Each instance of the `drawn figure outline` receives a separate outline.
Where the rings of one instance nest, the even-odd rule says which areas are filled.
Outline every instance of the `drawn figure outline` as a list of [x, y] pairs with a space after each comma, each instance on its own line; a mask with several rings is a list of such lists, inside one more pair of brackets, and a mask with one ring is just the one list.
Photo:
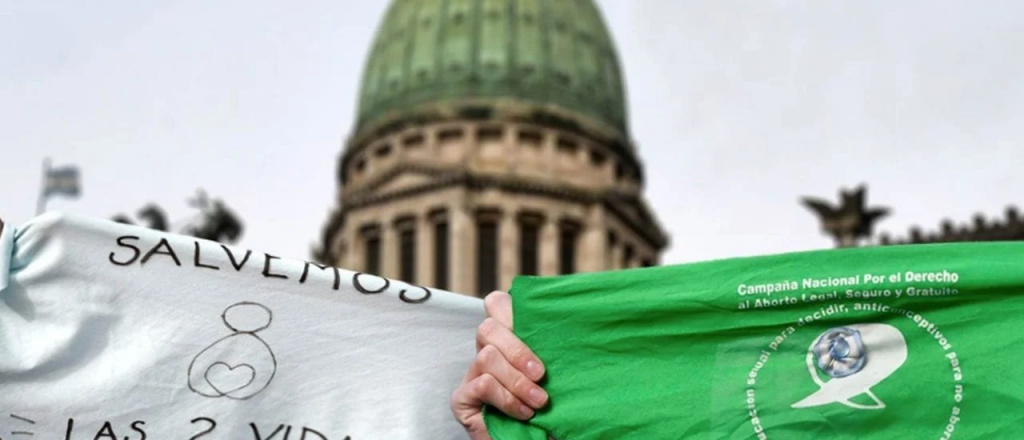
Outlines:
[[257, 334], [270, 326], [274, 315], [269, 308], [256, 302], [242, 301], [227, 307], [221, 315], [223, 322], [232, 333], [209, 345], [193, 358], [188, 370], [188, 384], [191, 391], [208, 398], [219, 398], [224, 397], [235, 400], [246, 400], [258, 394], [268, 387], [276, 374], [277, 366], [276, 357], [269, 345]]

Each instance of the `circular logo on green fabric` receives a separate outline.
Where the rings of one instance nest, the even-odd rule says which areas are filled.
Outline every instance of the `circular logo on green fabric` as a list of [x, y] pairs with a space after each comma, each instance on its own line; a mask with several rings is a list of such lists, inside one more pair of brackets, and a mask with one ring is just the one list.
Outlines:
[[805, 316], [794, 316], [794, 323], [779, 331], [761, 351], [747, 377], [744, 397], [753, 435], [759, 439], [825, 438], [832, 439], [954, 438], [960, 421], [963, 392], [962, 370], [953, 345], [933, 321], [914, 311], [870, 303], [832, 305]]
[[818, 368], [823, 372], [833, 378], [840, 378], [855, 374], [861, 371], [867, 359], [867, 351], [861, 331], [855, 326], [830, 329], [823, 333], [811, 347], [809, 356], [816, 359]]

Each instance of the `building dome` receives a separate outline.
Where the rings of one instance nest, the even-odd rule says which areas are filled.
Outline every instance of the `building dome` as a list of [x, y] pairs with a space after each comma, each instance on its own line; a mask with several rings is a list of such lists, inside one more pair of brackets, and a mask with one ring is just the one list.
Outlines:
[[337, 203], [326, 224], [316, 259], [327, 264], [441, 289], [481, 296], [498, 289], [507, 289], [516, 275], [552, 275], [657, 265], [669, 238], [643, 196], [643, 167], [628, 130], [622, 75], [609, 33], [593, 0], [393, 0], [378, 30], [363, 74], [357, 119], [338, 162]]
[[382, 128], [439, 115], [460, 116], [484, 112], [492, 118], [504, 116], [563, 120], [629, 143], [624, 91], [617, 54], [600, 12], [591, 0], [394, 0], [379, 27], [363, 73], [354, 138], [372, 136]]

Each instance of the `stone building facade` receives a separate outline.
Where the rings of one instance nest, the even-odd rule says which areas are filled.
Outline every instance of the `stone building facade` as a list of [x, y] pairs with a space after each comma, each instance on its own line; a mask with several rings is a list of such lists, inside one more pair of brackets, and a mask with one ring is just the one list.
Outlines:
[[628, 130], [624, 90], [617, 54], [597, 7], [591, 0], [394, 0], [380, 26], [365, 68], [357, 121], [341, 155], [338, 171], [338, 205], [328, 220], [316, 258], [324, 263], [472, 295], [508, 288], [515, 274], [550, 275], [656, 265], [669, 240], [643, 196], [644, 169]]

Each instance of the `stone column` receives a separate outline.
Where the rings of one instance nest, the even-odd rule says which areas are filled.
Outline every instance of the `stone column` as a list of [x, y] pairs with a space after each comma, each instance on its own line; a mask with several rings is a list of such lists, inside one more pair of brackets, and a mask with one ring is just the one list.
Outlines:
[[399, 244], [397, 238], [396, 229], [393, 221], [389, 220], [381, 224], [381, 268], [384, 276], [388, 278], [399, 279]]
[[514, 277], [518, 272], [518, 258], [520, 246], [519, 229], [517, 219], [514, 212], [508, 207], [501, 212], [498, 234], [499, 235], [498, 248], [498, 286], [499, 290], [508, 291]]
[[475, 271], [476, 225], [474, 220], [463, 203], [456, 203], [449, 206], [450, 224], [449, 242], [450, 260], [450, 291], [468, 295], [475, 295]]
[[415, 271], [417, 284], [425, 286], [434, 286], [433, 270], [436, 263], [433, 258], [433, 247], [434, 223], [428, 213], [423, 213], [417, 217], [415, 224], [416, 230], [416, 266]]
[[362, 247], [362, 238], [359, 234], [355, 225], [347, 224], [342, 232], [346, 246], [343, 250], [343, 255], [339, 255], [339, 261], [333, 262], [333, 265], [346, 269], [357, 271], [364, 269], [365, 263], [361, 261], [359, 251]]
[[546, 215], [540, 230], [540, 235], [539, 246], [540, 250], [539, 254], [539, 269], [540, 275], [547, 276], [559, 274], [558, 254], [559, 244], [559, 239], [557, 219], [550, 215]]
[[611, 262], [609, 270], [614, 270], [623, 269], [621, 264], [623, 257], [623, 253], [624, 247], [622, 242], [622, 238], [619, 238], [618, 242], [611, 250]]
[[586, 221], [582, 226], [579, 237], [577, 257], [577, 272], [594, 272], [603, 270], [605, 263], [607, 253], [607, 234], [603, 225], [603, 209], [596, 205], [590, 208], [588, 214]]
[[618, 246], [618, 238], [616, 234], [607, 229], [603, 232], [605, 235], [605, 248], [603, 254], [604, 265], [603, 266], [603, 270], [614, 270], [615, 266], [615, 250]]

